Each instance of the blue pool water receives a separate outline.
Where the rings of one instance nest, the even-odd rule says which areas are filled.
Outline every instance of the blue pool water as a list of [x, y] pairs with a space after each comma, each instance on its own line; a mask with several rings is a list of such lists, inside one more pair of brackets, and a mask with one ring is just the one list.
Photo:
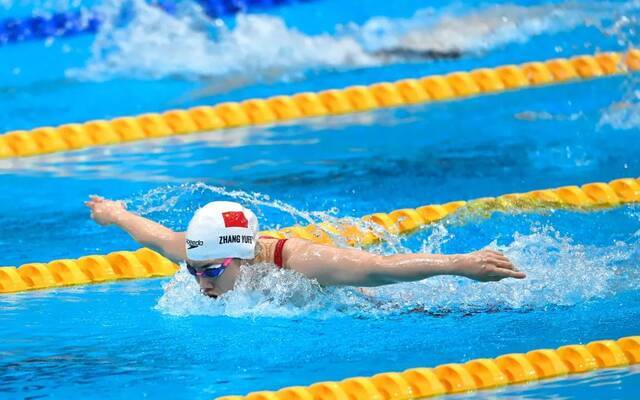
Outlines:
[[[639, 334], [640, 330], [640, 210], [634, 205], [613, 210], [585, 213], [564, 211], [467, 217], [443, 223], [374, 250], [385, 253], [412, 251], [468, 252], [488, 245], [505, 251], [528, 275], [528, 280], [483, 284], [445, 277], [376, 289], [369, 299], [350, 289], [324, 289], [294, 274], [263, 268], [247, 272], [235, 291], [216, 302], [198, 295], [193, 281], [182, 271], [173, 278], [124, 282], [0, 296], [0, 398], [193, 398], [197, 399], [349, 377]], [[256, 209], [264, 228], [457, 200], [640, 175], [636, 76], [623, 76], [468, 99], [272, 126], [207, 133], [16, 160], [0, 160], [0, 266], [138, 248], [125, 233], [91, 223], [82, 202], [93, 193], [126, 200], [130, 208], [177, 229], [184, 229], [193, 210], [211, 200], [230, 197]], [[469, 3], [440, 1], [428, 7], [418, 1], [350, 3], [317, 0], [223, 21], [228, 31], [218, 32], [185, 2], [184, 16], [170, 17], [133, 1], [136, 18], [95, 35], [0, 47], [0, 131], [288, 93], [315, 90], [607, 50], [621, 50], [634, 44], [640, 5], [634, 1]], [[487, 398], [637, 398], [640, 376], [638, 368], [626, 368], [481, 393]], [[372, 60], [368, 53], [417, 34], [429, 47], [462, 49], [468, 54], [458, 61]], [[27, 16], [34, 5], [0, 1], [0, 16]], [[116, 2], [101, 5], [110, 11], [125, 6]], [[44, 1], [35, 8], [53, 11]]]

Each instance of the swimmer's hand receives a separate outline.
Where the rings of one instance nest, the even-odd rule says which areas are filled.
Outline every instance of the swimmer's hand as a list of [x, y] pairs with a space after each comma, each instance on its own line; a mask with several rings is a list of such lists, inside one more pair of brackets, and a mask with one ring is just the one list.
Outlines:
[[125, 204], [121, 201], [116, 201], [107, 199], [93, 195], [85, 204], [91, 211], [91, 218], [98, 224], [104, 226], [113, 225], [118, 227], [129, 234], [135, 241], [142, 245], [155, 250], [175, 262], [180, 262], [186, 260], [185, 237], [185, 232], [175, 232], [169, 228], [163, 225], [141, 216], [127, 210]]
[[127, 213], [125, 204], [123, 202], [106, 199], [99, 196], [93, 195], [90, 196], [90, 200], [84, 203], [91, 211], [91, 218], [98, 224], [104, 226], [112, 225], [118, 221], [118, 218]]
[[498, 281], [507, 278], [524, 279], [527, 275], [517, 269], [508, 258], [501, 253], [496, 251], [486, 249], [466, 254], [458, 255], [454, 256], [454, 267], [457, 275], [463, 276], [471, 279], [483, 282]]

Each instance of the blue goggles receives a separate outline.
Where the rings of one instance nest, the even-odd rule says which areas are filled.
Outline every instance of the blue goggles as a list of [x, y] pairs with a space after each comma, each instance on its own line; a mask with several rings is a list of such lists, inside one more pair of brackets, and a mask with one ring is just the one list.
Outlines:
[[232, 258], [227, 258], [218, 266], [209, 266], [199, 271], [188, 263], [186, 265], [188, 271], [191, 275], [201, 277], [212, 278], [216, 278], [222, 275], [227, 267], [230, 265], [233, 260]]

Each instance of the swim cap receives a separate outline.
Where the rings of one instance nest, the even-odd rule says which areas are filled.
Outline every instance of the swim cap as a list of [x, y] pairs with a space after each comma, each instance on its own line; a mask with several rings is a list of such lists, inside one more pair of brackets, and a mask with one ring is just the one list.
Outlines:
[[185, 248], [189, 259], [199, 261], [222, 258], [235, 258], [250, 259], [255, 257], [256, 237], [258, 230], [258, 222], [255, 214], [238, 203], [223, 201], [211, 202], [197, 210], [189, 223], [186, 234]]

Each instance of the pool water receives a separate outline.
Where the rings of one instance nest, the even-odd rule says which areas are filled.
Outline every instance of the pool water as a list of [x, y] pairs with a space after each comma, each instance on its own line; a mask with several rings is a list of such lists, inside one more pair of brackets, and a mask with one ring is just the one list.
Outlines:
[[[483, 284], [447, 277], [375, 289], [369, 298], [354, 290], [323, 288], [293, 273], [264, 266], [247, 271], [236, 289], [217, 302], [201, 296], [184, 270], [172, 278], [131, 281], [0, 296], [0, 398], [198, 398], [207, 398], [377, 373], [639, 334], [640, 330], [640, 209], [633, 205], [594, 212], [549, 211], [531, 214], [513, 213], [455, 218], [371, 249], [386, 254], [413, 251], [459, 253], [489, 246], [505, 251], [528, 276], [526, 280]], [[125, 233], [93, 224], [83, 203], [90, 193], [126, 200], [129, 208], [176, 229], [184, 229], [194, 209], [216, 199], [235, 199], [256, 210], [265, 228], [536, 189], [640, 176], [640, 152], [636, 76], [620, 76], [468, 99], [267, 126], [192, 135], [15, 160], [0, 160], [0, 265], [15, 265], [139, 248]], [[0, 47], [0, 125], [2, 131], [313, 90], [610, 50], [622, 50], [634, 44], [639, 12], [637, 2], [436, 2], [428, 8], [418, 1], [352, 3], [320, 0], [227, 19], [216, 26], [185, 2], [182, 15], [169, 17], [137, 1], [101, 4], [106, 10], [135, 9], [134, 18], [106, 27], [98, 34]], [[482, 393], [488, 398], [638, 398], [639, 368], [609, 370]], [[369, 55], [375, 50], [407, 42], [406, 35], [419, 35], [424, 47], [463, 49], [465, 57], [450, 61], [378, 60]], [[33, 5], [0, 1], [0, 16], [26, 16]], [[79, 5], [41, 3], [35, 7], [46, 12]]]

